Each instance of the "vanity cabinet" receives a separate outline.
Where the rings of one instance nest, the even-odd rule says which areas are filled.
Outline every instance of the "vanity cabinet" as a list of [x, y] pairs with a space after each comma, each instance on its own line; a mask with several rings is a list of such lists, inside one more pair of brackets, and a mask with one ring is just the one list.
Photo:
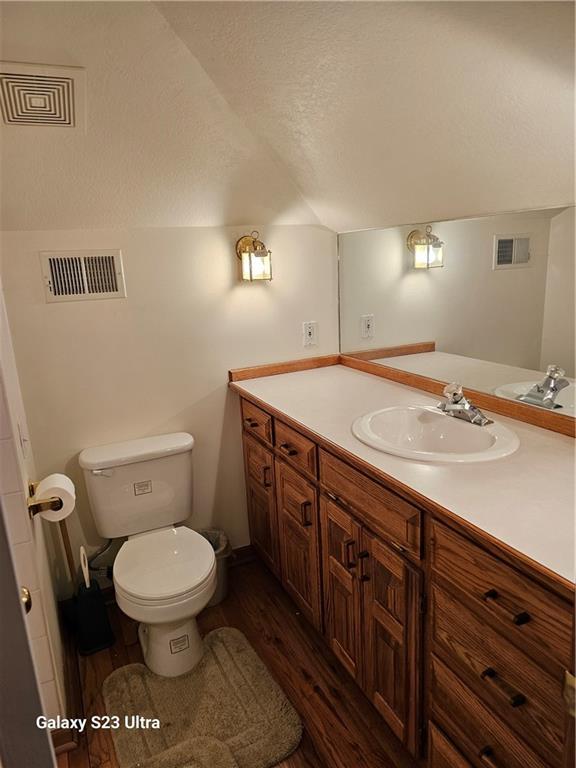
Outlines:
[[552, 592], [450, 528], [435, 520], [432, 524], [430, 631], [431, 637], [431, 716], [475, 766], [560, 767], [567, 764], [569, 747], [566, 737], [568, 717], [563, 696], [566, 669], [571, 665], [572, 606]]
[[420, 758], [426, 730], [428, 768], [565, 768], [574, 764], [572, 741], [573, 720], [565, 704], [567, 670], [573, 672], [573, 596], [554, 582], [436, 508], [425, 512], [401, 489], [368, 468], [364, 473], [355, 461], [309, 433], [301, 431], [244, 399], [242, 409], [248, 510], [252, 544], [265, 563], [277, 575], [305, 617], [319, 630], [342, 665], [362, 688], [392, 732], [414, 757]]
[[282, 583], [302, 612], [318, 630], [322, 631], [321, 585], [320, 574], [319, 523], [317, 492], [313, 485], [282, 461], [276, 460], [275, 470], [278, 519], [278, 532]]
[[350, 514], [328, 498], [321, 497], [321, 518], [325, 623], [325, 635], [332, 650], [349, 673], [362, 685], [361, 646], [361, 577], [358, 566], [363, 560], [361, 548], [361, 527]]
[[253, 546], [262, 559], [275, 575], [280, 575], [280, 569], [278, 526], [274, 482], [274, 458], [273, 454], [250, 436], [245, 435], [244, 442], [244, 456], [246, 480], [247, 506], [251, 541]]

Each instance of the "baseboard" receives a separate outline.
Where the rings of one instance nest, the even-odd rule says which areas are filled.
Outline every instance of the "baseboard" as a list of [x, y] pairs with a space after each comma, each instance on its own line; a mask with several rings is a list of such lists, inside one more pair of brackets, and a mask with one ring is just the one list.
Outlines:
[[[64, 612], [63, 604], [59, 604], [60, 627], [63, 647], [64, 661], [64, 682], [67, 707], [67, 716], [75, 718], [83, 717], [83, 706], [79, 667], [75, 638], [63, 616]], [[73, 750], [79, 746], [79, 731], [71, 729], [56, 729], [51, 732], [52, 743], [56, 754]]]
[[256, 559], [256, 555], [252, 545], [247, 545], [247, 546], [236, 548], [232, 550], [232, 556], [230, 559], [230, 566], [233, 567], [251, 562]]

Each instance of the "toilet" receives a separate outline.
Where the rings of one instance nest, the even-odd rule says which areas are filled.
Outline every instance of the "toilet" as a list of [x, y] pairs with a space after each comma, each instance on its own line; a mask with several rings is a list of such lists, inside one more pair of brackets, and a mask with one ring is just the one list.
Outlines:
[[118, 552], [113, 568], [113, 578], [118, 606], [125, 614], [139, 622], [139, 638], [145, 662], [151, 671], [162, 676], [172, 677], [188, 673], [202, 657], [203, 647], [195, 618], [209, 602], [216, 588], [216, 560], [212, 546], [203, 536], [180, 523], [190, 517], [192, 510], [192, 453], [195, 439], [187, 433], [174, 433], [84, 449], [78, 459], [84, 473], [92, 512], [97, 530], [103, 538], [129, 537]]

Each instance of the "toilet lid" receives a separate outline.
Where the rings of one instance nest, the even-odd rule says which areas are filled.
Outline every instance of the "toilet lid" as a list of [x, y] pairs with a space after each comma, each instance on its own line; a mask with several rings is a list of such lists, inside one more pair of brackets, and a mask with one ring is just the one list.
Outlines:
[[115, 560], [113, 569], [114, 583], [124, 591], [140, 599], [160, 600], [178, 596], [195, 591], [202, 586], [210, 576], [214, 567], [215, 559], [214, 551], [210, 543], [201, 535], [185, 526], [177, 526], [147, 533], [128, 540], [121, 548]]

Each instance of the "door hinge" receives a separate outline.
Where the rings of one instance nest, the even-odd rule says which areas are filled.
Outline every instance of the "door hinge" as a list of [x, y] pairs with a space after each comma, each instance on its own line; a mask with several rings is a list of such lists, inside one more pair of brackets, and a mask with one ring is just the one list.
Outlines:
[[568, 671], [566, 669], [564, 678], [563, 697], [566, 704], [566, 707], [569, 714], [574, 717], [576, 709], [576, 677]]

